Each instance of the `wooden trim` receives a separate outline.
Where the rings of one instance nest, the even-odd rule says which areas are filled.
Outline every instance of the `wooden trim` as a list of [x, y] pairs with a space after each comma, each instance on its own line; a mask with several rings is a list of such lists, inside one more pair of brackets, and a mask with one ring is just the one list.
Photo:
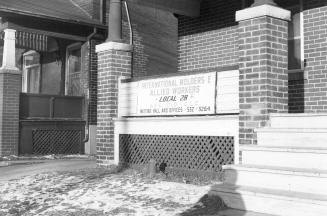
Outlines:
[[41, 30], [24, 27], [13, 23], [7, 22], [6, 23], [2, 23], [0, 26], [0, 31], [2, 31], [7, 28], [14, 29], [17, 31], [22, 31], [27, 32], [40, 34], [48, 36], [53, 37], [71, 40], [87, 42], [87, 37], [85, 37], [74, 35], [67, 34], [55, 32]]
[[[70, 72], [69, 69], [69, 51], [77, 49], [81, 50], [82, 43], [81, 42], [77, 42], [72, 44], [71, 44], [66, 47], [66, 58], [65, 63], [66, 61], [65, 68], [65, 95], [68, 95], [69, 79]], [[81, 59], [82, 61], [82, 56]], [[82, 68], [81, 69], [82, 71]]]
[[82, 99], [85, 97], [83, 96], [69, 96], [61, 95], [47, 94], [43, 94], [29, 93], [25, 93], [21, 92], [23, 93], [19, 93], [24, 96], [29, 96], [44, 97], [51, 97], [71, 99]]
[[171, 77], [180, 76], [194, 75], [203, 73], [218, 72], [233, 70], [238, 70], [240, 66], [236, 65], [232, 65], [230, 66], [216, 67], [204, 69], [195, 70], [191, 71], [184, 72], [180, 72], [165, 74], [148, 76], [138, 77], [136, 77], [128, 79], [121, 80], [122, 83], [133, 82], [143, 80], [155, 79], [162, 78], [167, 78]]
[[88, 26], [93, 27], [97, 27], [103, 29], [107, 29], [107, 26], [100, 23], [95, 22], [93, 23], [91, 22], [89, 23], [85, 21], [77, 20], [72, 20], [55, 17], [49, 16], [33, 13], [16, 10], [14, 10], [7, 8], [0, 7], [0, 12], [8, 13], [12, 14], [16, 14], [20, 15], [27, 16], [35, 17], [43, 19], [52, 20], [67, 23], [76, 24]]

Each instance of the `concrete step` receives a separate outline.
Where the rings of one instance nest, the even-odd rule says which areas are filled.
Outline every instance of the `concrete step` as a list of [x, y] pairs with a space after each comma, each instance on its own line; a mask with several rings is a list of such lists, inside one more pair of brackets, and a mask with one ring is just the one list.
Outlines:
[[267, 166], [241, 165], [227, 165], [223, 167], [224, 171], [224, 182], [229, 184], [233, 184], [245, 186], [259, 186], [263, 188], [282, 190], [307, 193], [323, 194], [327, 195], [327, 170], [299, 169], [295, 168], [275, 167]]
[[327, 128], [262, 128], [254, 130], [257, 132], [258, 145], [263, 146], [277, 146], [300, 147], [327, 148]]
[[327, 113], [301, 113], [299, 114], [270, 114], [270, 119], [271, 127], [276, 128], [327, 128]]
[[221, 184], [212, 186], [211, 193], [218, 195], [229, 207], [237, 209], [252, 211], [261, 213], [272, 214], [280, 216], [322, 216], [327, 214], [327, 196], [307, 193], [303, 193], [278, 190], [272, 190], [254, 187], [239, 186], [224, 184]]
[[277, 147], [249, 145], [240, 145], [241, 157], [241, 164], [255, 165], [262, 166], [260, 165], [292, 168], [307, 169], [315, 169], [317, 170], [326, 169], [327, 165], [327, 148], [313, 148]]

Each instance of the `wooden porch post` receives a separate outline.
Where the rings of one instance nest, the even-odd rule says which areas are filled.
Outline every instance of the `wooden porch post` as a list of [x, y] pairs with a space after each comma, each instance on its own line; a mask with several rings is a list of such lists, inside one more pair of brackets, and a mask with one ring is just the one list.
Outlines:
[[0, 69], [7, 69], [14, 70], [18, 70], [17, 66], [16, 68], [15, 47], [15, 40], [16, 30], [10, 29], [6, 29], [4, 30], [5, 34], [4, 41], [3, 55], [3, 59], [2, 66]]
[[21, 89], [21, 71], [16, 67], [15, 46], [15, 35], [16, 31], [12, 29], [5, 29], [4, 45], [3, 54], [3, 63], [0, 69], [0, 156], [14, 155], [18, 155], [19, 137], [19, 96]]

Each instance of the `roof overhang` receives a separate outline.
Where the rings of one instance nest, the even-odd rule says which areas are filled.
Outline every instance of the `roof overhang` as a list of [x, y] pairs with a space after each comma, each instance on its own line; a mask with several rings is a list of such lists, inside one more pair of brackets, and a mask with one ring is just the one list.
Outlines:
[[33, 13], [29, 12], [11, 9], [5, 8], [0, 7], [0, 15], [1, 17], [1, 12], [4, 13], [13, 14], [17, 14], [26, 16], [39, 18], [51, 20], [55, 20], [56, 21], [69, 23], [73, 24], [77, 24], [86, 26], [95, 27], [106, 29], [107, 27], [106, 25], [102, 24], [99, 22], [93, 22], [93, 23], [80, 20], [68, 19], [63, 18], [59, 17], [49, 16], [49, 15]]

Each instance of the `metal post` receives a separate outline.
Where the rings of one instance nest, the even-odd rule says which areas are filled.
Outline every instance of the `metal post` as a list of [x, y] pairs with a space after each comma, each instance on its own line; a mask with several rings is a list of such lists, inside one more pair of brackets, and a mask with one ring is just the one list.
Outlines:
[[259, 6], [267, 4], [270, 5], [277, 6], [277, 4], [273, 1], [275, 0], [255, 0], [255, 2], [250, 6], [253, 7]]
[[121, 42], [122, 42], [122, 4], [121, 0], [111, 0], [110, 3], [109, 17], [108, 26], [108, 37], [106, 41]]

